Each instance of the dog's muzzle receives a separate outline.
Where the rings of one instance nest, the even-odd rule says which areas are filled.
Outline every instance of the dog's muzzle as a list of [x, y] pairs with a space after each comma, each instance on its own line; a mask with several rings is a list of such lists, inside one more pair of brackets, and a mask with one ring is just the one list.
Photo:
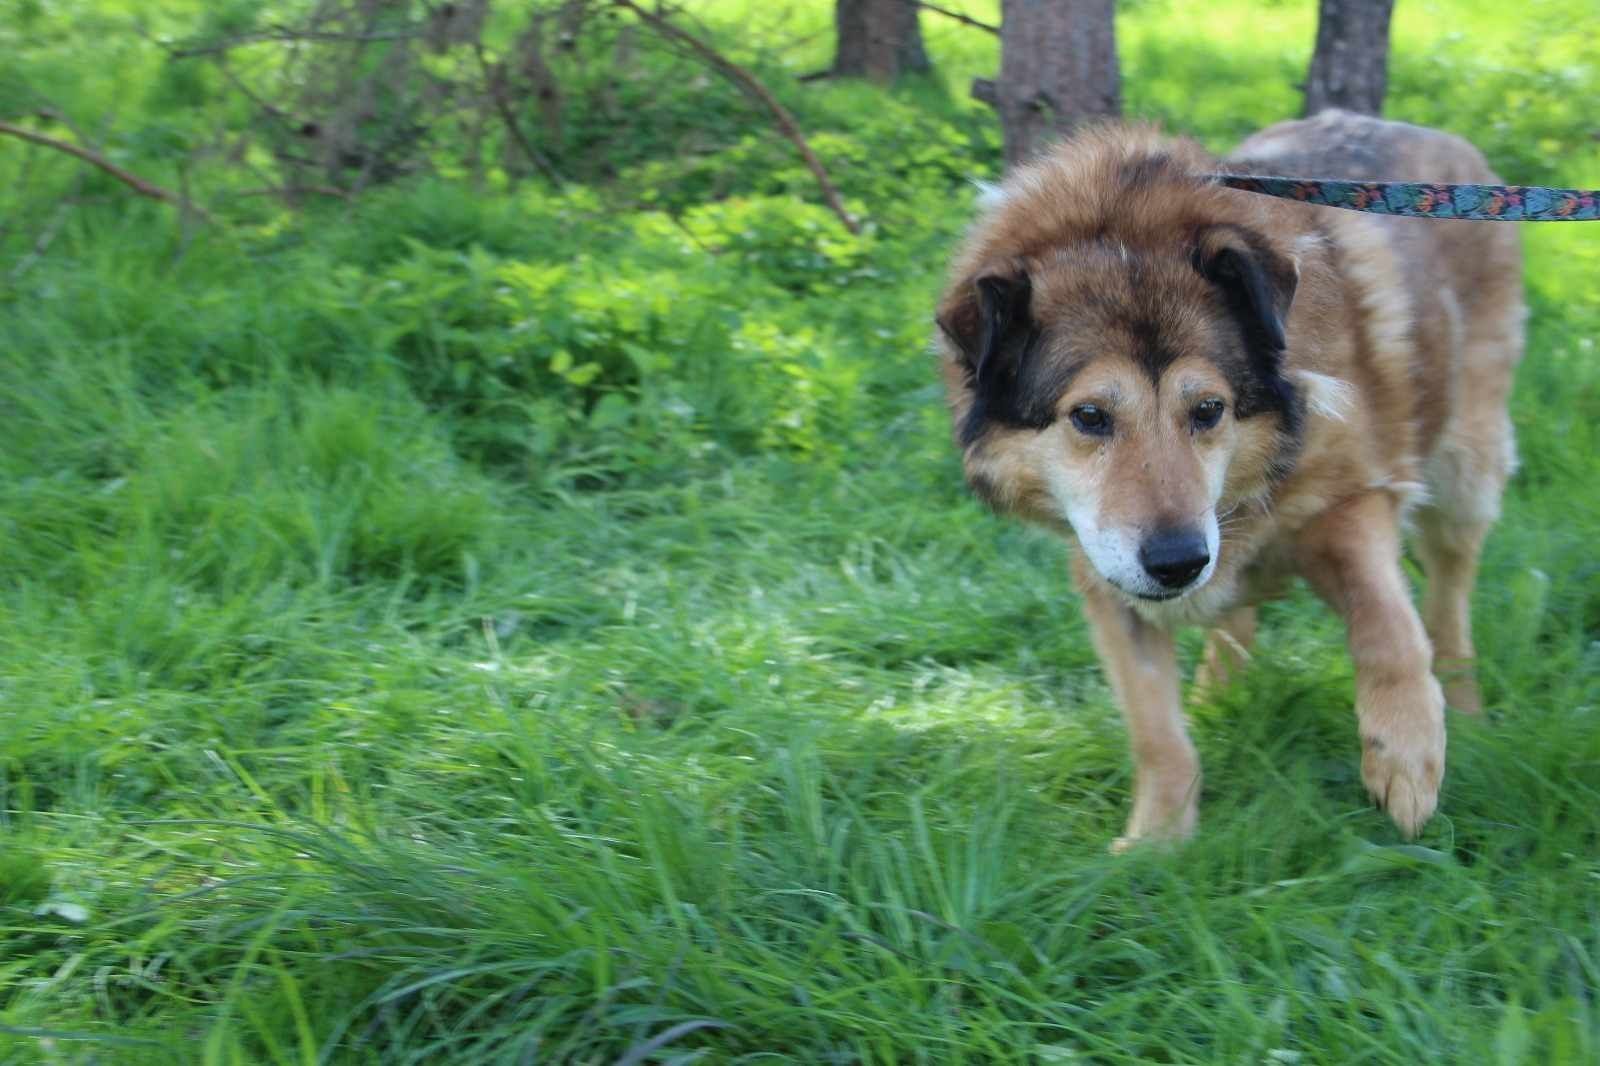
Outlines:
[[1141, 566], [1150, 577], [1165, 590], [1175, 593], [1187, 587], [1203, 572], [1210, 561], [1210, 554], [1204, 533], [1195, 529], [1158, 531], [1144, 540], [1140, 547], [1138, 555]]

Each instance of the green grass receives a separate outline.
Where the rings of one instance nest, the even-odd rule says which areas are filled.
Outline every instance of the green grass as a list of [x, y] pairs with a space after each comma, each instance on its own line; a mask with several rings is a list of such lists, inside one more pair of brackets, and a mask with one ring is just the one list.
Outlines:
[[[964, 494], [926, 342], [930, 302], [971, 196], [963, 177], [994, 172], [998, 138], [962, 87], [995, 62], [991, 40], [926, 17], [940, 79], [899, 89], [781, 84], [877, 231], [852, 243], [789, 195], [813, 190], [757, 116], [710, 160], [743, 183], [726, 204], [707, 203], [706, 171], [646, 161], [676, 222], [621, 188], [473, 192], [447, 180], [419, 181], [302, 218], [262, 213], [183, 247], [162, 207], [121, 200], [75, 212], [50, 250], [0, 295], [0, 1061], [9, 1063], [626, 1062], [1582, 1063], [1600, 1059], [1600, 364], [1600, 243], [1586, 226], [1528, 228], [1532, 342], [1513, 405], [1523, 456], [1475, 596], [1488, 722], [1454, 721], [1441, 813], [1412, 847], [1364, 799], [1340, 627], [1304, 592], [1268, 609], [1257, 662], [1239, 684], [1193, 714], [1207, 775], [1200, 838], [1178, 850], [1109, 857], [1131, 787], [1123, 731], [1068, 589], [1061, 546], [987, 514]], [[1600, 93], [1592, 43], [1547, 3], [1508, 13], [1467, 3], [1401, 6], [1391, 112], [1475, 135], [1510, 178], [1600, 185], [1600, 152], [1557, 84]], [[1129, 106], [1219, 145], [1288, 111], [1311, 38], [1310, 4], [1182, 5], [1145, 0], [1121, 17]], [[723, 3], [715, 26], [767, 72], [822, 65], [827, 4], [728, 28], [755, 5]], [[66, 187], [71, 166], [42, 158], [0, 204]], [[38, 63], [96, 70], [94, 57], [42, 40]], [[0, 229], [8, 262], [34, 238]], [[24, 167], [16, 146], [0, 150], [0, 177]]]

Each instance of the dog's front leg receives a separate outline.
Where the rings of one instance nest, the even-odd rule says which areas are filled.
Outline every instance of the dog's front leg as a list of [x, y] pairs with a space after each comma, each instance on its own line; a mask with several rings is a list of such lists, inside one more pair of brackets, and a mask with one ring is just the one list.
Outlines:
[[1313, 521], [1298, 537], [1302, 570], [1317, 592], [1345, 618], [1356, 677], [1356, 709], [1363, 750], [1362, 773], [1367, 790], [1407, 836], [1414, 836], [1434, 812], [1444, 768], [1445, 738], [1443, 694], [1431, 671], [1431, 649], [1402, 570], [1397, 502], [1386, 493], [1368, 493], [1343, 503]]
[[1074, 556], [1074, 569], [1094, 643], [1128, 727], [1135, 766], [1134, 805], [1124, 834], [1113, 843], [1112, 850], [1119, 853], [1142, 839], [1184, 839], [1192, 835], [1196, 826], [1200, 775], [1198, 756], [1187, 732], [1181, 705], [1175, 649], [1171, 633], [1144, 621], [1091, 572], [1079, 554]]

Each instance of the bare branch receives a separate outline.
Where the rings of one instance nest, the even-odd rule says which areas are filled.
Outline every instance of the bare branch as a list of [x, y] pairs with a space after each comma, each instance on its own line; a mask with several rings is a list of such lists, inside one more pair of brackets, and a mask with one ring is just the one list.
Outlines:
[[632, 0], [612, 0], [613, 5], [630, 11], [663, 35], [686, 46], [765, 107], [772, 115], [784, 136], [796, 146], [818, 183], [827, 204], [850, 233], [860, 235], [861, 223], [845, 209], [837, 191], [820, 160], [815, 154], [790, 113], [752, 74], [723, 56], [708, 44], [657, 14], [645, 10]]
[[286, 185], [242, 190], [230, 194], [233, 199], [273, 196], [287, 199], [303, 195], [315, 195], [348, 201], [354, 198], [349, 191], [326, 185]]
[[209, 221], [214, 221], [209, 214], [180, 195], [149, 182], [112, 163], [102, 155], [81, 146], [57, 139], [23, 127], [0, 121], [0, 134], [8, 135], [70, 155], [110, 175], [131, 188], [140, 195], [172, 204], [181, 211], [191, 211]]
[[86, 144], [92, 143], [94, 139], [61, 110], [53, 106], [40, 107], [36, 112], [36, 117], [44, 122], [59, 124], [75, 137], [78, 142]]
[[964, 14], [929, 3], [921, 2], [917, 0], [906, 0], [920, 8], [946, 17], [967, 25], [998, 36], [1000, 32], [1000, 26], [978, 20]]
[[67, 218], [72, 202], [82, 182], [82, 172], [79, 172], [71, 193], [58, 204], [54, 213], [37, 237], [30, 252], [19, 259], [6, 276], [8, 282], [15, 282], [36, 262], [42, 258], [58, 234]]
[[485, 81], [485, 89], [508, 132], [524, 154], [558, 190], [563, 186], [563, 179], [552, 163], [527, 140], [503, 92], [502, 75], [503, 68], [489, 64], [482, 44], [474, 41], [474, 51]]
[[413, 39], [423, 35], [419, 29], [389, 32], [345, 33], [303, 30], [282, 26], [272, 26], [262, 31], [186, 48], [168, 49], [169, 58], [180, 59], [225, 53], [241, 46], [260, 43], [297, 43], [305, 41], [366, 43]]
[[302, 125], [301, 121], [295, 118], [262, 97], [250, 88], [232, 69], [225, 59], [213, 65], [215, 69], [239, 92], [280, 127], [286, 130]]

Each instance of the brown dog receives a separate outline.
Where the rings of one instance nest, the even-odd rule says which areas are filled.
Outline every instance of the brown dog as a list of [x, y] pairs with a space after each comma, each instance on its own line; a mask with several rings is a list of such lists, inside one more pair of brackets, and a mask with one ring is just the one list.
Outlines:
[[[1182, 623], [1214, 624], [1203, 671], [1214, 679], [1242, 656], [1255, 630], [1254, 605], [1299, 573], [1346, 620], [1366, 786], [1407, 835], [1415, 834], [1434, 812], [1445, 758], [1444, 705], [1478, 711], [1468, 606], [1479, 553], [1515, 459], [1507, 399], [1525, 320], [1517, 227], [1483, 222], [1397, 219], [1300, 204], [1209, 184], [1203, 176], [1223, 168], [1242, 173], [1447, 182], [1499, 182], [1471, 144], [1441, 132], [1333, 111], [1259, 132], [1221, 165], [1191, 143], [1164, 139], [1148, 129], [1106, 127], [1081, 134], [987, 191], [985, 209], [956, 258], [938, 313], [945, 379], [969, 484], [991, 507], [1053, 528], [1078, 545], [1073, 568], [1100, 657], [1128, 722], [1136, 769], [1133, 811], [1117, 849], [1142, 838], [1188, 836], [1196, 825], [1200, 767], [1184, 725], [1171, 629]], [[1429, 586], [1420, 619], [1401, 565], [1402, 522], [1411, 522]]]

